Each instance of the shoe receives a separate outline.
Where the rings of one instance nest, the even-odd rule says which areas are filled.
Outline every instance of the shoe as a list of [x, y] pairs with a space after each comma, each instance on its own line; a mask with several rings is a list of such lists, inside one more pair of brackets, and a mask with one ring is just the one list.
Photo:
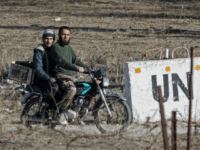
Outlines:
[[58, 122], [60, 123], [58, 124], [64, 125], [68, 125], [68, 123], [64, 114], [65, 113], [62, 113], [59, 118]]
[[79, 125], [84, 126], [85, 126], [85, 124], [82, 120], [79, 124]]

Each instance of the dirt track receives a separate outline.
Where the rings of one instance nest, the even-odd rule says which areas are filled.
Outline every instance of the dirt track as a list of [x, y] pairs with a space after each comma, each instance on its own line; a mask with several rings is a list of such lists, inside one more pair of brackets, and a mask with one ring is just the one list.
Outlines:
[[[78, 57], [89, 66], [93, 69], [105, 68], [112, 84], [117, 84], [124, 85], [124, 63], [128, 61], [147, 60], [159, 59], [164, 57], [164, 48], [170, 48], [170, 56], [173, 49], [184, 46], [189, 49], [192, 46], [196, 47], [196, 51], [195, 56], [199, 56], [199, 46], [200, 34], [199, 25], [200, 4], [198, 1], [186, 2], [180, 1], [170, 2], [162, 1], [128, 0], [95, 0], [91, 1], [87, 0], [58, 0], [53, 2], [45, 0], [37, 0], [33, 1], [27, 0], [16, 1], [12, 0], [0, 0], [0, 51], [1, 55], [0, 66], [0, 72], [1, 84], [3, 84], [7, 75], [8, 67], [11, 61], [26, 59], [32, 61], [33, 51], [37, 44], [42, 42], [41, 37], [44, 30], [49, 27], [54, 29], [57, 34], [60, 26], [67, 25], [72, 29], [71, 45]], [[65, 131], [63, 128], [54, 130], [49, 129], [46, 127], [38, 126], [32, 130], [25, 129], [19, 122], [19, 116], [23, 108], [19, 105], [22, 97], [20, 94], [9, 90], [1, 90], [0, 101], [1, 106], [0, 111], [0, 127], [2, 130], [0, 137], [0, 149], [58, 149], [66, 149], [67, 145], [70, 149], [77, 148], [82, 149], [86, 148], [91, 149], [145, 149], [151, 146], [153, 150], [163, 148], [161, 135], [155, 136], [150, 135], [139, 138], [127, 137], [123, 135], [111, 136], [105, 136], [97, 134], [88, 135], [87, 133], [73, 132]], [[185, 135], [178, 136], [179, 148], [185, 148], [186, 140]], [[175, 54], [175, 58], [188, 56], [185, 50], [180, 48]], [[192, 148], [199, 149], [198, 134], [193, 136], [193, 141]], [[144, 54], [149, 50], [153, 50], [158, 47], [160, 51], [156, 50], [148, 53], [144, 59]], [[5, 112], [6, 107], [13, 111], [11, 113]], [[153, 124], [146, 127], [154, 128], [157, 124]], [[81, 74], [77, 73], [75, 77], [79, 78]], [[54, 21], [60, 16], [61, 21]], [[71, 142], [70, 146], [67, 144]]]

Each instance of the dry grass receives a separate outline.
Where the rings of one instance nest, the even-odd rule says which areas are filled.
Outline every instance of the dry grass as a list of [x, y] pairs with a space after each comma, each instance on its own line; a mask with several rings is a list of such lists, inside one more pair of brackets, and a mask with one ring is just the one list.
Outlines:
[[[0, 65], [0, 74], [1, 84], [3, 84], [7, 75], [9, 64], [14, 60], [32, 60], [33, 53], [33, 49], [37, 44], [41, 42], [41, 36], [44, 29], [50, 26], [57, 32], [59, 27], [65, 25], [73, 27], [71, 41], [71, 45], [79, 58], [93, 69], [105, 68], [112, 84], [119, 84], [124, 85], [124, 63], [128, 61], [147, 60], [159, 59], [164, 57], [164, 49], [169, 48], [171, 57], [171, 51], [178, 47], [185, 47], [189, 49], [192, 46], [196, 48], [195, 56], [200, 56], [199, 51], [200, 36], [199, 35], [199, 9], [200, 3], [197, 1], [187, 2], [178, 0], [173, 2], [154, 0], [147, 1], [145, 0], [91, 0], [93, 1], [85, 0], [60, 0], [56, 1], [38, 0], [32, 1], [28, 0], [14, 1], [12, 0], [6, 1], [0, 0], [0, 52], [1, 56]], [[126, 133], [124, 134], [108, 136], [78, 131], [69, 131], [61, 127], [53, 130], [37, 124], [32, 130], [26, 128], [21, 124], [19, 124], [19, 116], [23, 108], [20, 104], [22, 97], [19, 93], [8, 89], [0, 90], [0, 114], [1, 122], [0, 149], [97, 149], [163, 149], [162, 134], [154, 135], [145, 134], [146, 136], [136, 138]], [[160, 122], [151, 124], [141, 124], [131, 125], [129, 131], [133, 130], [137, 127], [143, 127], [149, 131], [160, 128]], [[178, 149], [186, 149], [186, 134], [178, 135]], [[199, 134], [192, 135], [192, 149], [199, 149]], [[181, 48], [174, 53], [175, 58], [187, 57], [186, 51]], [[7, 108], [13, 111], [10, 113], [2, 109]], [[57, 22], [53, 19], [60, 17], [61, 21]], [[171, 26], [171, 30], [162, 31], [167, 28]], [[77, 73], [75, 77], [85, 76]], [[101, 28], [105, 32], [98, 32]], [[147, 57], [143, 58], [147, 51]], [[179, 124], [185, 127], [187, 124]], [[76, 1], [79, 5], [74, 5]], [[170, 129], [170, 120], [168, 124]], [[110, 31], [114, 28], [114, 32]], [[154, 51], [149, 51], [158, 48]]]

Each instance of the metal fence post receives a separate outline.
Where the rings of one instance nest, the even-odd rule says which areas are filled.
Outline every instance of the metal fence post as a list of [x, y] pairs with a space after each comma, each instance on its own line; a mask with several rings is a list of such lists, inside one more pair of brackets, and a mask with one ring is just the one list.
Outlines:
[[163, 138], [164, 148], [165, 150], [169, 150], [169, 146], [167, 132], [167, 124], [166, 123], [164, 110], [163, 101], [161, 89], [161, 86], [158, 86], [159, 101], [160, 110], [161, 118], [161, 122], [162, 128]]
[[191, 136], [191, 124], [192, 110], [192, 106], [193, 92], [193, 67], [194, 63], [193, 65], [194, 61], [194, 50], [192, 46], [191, 48], [191, 73], [190, 88], [190, 93], [189, 108], [189, 115], [188, 124], [188, 128], [187, 143], [187, 150], [190, 150]]
[[177, 141], [176, 137], [177, 139], [176, 134], [176, 111], [172, 111], [172, 116], [171, 129], [172, 133], [171, 134], [171, 150], [176, 150], [177, 148], [176, 139]]

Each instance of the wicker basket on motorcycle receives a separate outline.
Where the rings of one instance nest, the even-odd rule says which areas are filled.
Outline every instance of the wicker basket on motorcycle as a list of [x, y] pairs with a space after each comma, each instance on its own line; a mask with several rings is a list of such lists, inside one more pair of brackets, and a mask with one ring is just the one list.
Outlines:
[[14, 62], [10, 64], [9, 72], [8, 75], [8, 79], [9, 79], [23, 83], [28, 84], [32, 84], [34, 80], [35, 70], [29, 66], [23, 64], [28, 64], [28, 62], [24, 63], [16, 62]]

